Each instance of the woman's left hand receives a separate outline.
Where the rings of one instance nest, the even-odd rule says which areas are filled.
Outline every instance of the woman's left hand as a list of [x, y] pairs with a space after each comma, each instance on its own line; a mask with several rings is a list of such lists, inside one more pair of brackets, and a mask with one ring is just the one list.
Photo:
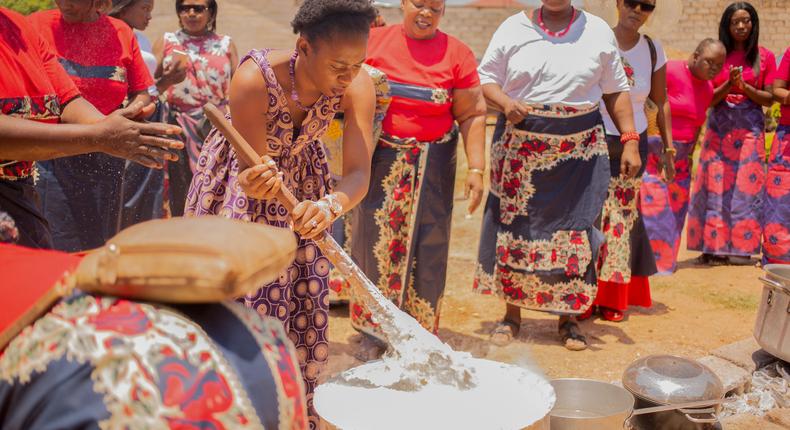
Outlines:
[[483, 185], [483, 175], [476, 173], [467, 173], [464, 196], [469, 201], [468, 206], [468, 213], [471, 214], [475, 212], [481, 203], [484, 190]]
[[292, 213], [294, 224], [294, 231], [300, 235], [303, 239], [313, 239], [330, 227], [332, 222], [332, 216], [328, 207], [317, 202], [307, 200], [300, 203], [295, 207]]
[[639, 142], [635, 140], [629, 141], [625, 143], [621, 159], [621, 176], [631, 179], [630, 178], [635, 178], [642, 166], [641, 158], [638, 149]]

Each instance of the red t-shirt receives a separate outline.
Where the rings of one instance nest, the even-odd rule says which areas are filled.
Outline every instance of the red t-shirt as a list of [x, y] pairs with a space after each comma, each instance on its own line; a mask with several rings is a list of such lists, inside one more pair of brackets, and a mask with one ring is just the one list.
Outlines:
[[406, 35], [402, 24], [371, 29], [369, 41], [367, 63], [385, 73], [390, 81], [393, 93], [392, 101], [382, 125], [384, 133], [401, 138], [413, 137], [420, 141], [434, 141], [446, 134], [453, 127], [452, 101], [453, 90], [474, 88], [480, 84], [475, 57], [471, 49], [459, 40], [440, 31], [432, 39], [424, 40], [411, 39]]
[[[0, 8], [0, 114], [47, 122], [58, 122], [62, 107], [81, 94], [59, 63], [57, 57], [50, 47], [28, 23], [22, 15], [4, 8]], [[33, 162], [0, 161], [0, 178], [15, 179], [27, 177], [32, 173]]]
[[[728, 80], [731, 67], [743, 67], [742, 76], [745, 82], [760, 90], [764, 89], [766, 85], [771, 85], [774, 76], [776, 72], [776, 62], [775, 55], [769, 50], [759, 46], [760, 66], [759, 77], [755, 74], [753, 64], [748, 64], [745, 51], [734, 51], [728, 54], [722, 70], [714, 79], [714, 86], [718, 87]], [[736, 103], [746, 99], [744, 92], [740, 88], [732, 87], [727, 97], [728, 101]]]
[[[790, 49], [789, 47], [782, 57], [781, 62], [777, 71], [774, 77], [776, 79], [784, 80], [786, 83], [790, 84]], [[781, 105], [781, 115], [780, 124], [785, 125], [790, 125], [790, 105]]]
[[692, 74], [684, 60], [671, 60], [666, 65], [667, 95], [671, 110], [673, 140], [688, 142], [694, 138], [697, 131], [706, 120], [707, 110], [711, 103], [714, 95], [714, 90], [712, 82], [698, 79]]
[[33, 25], [55, 50], [61, 63], [77, 85], [83, 96], [104, 114], [109, 114], [120, 107], [129, 93], [143, 91], [152, 85], [153, 81], [141, 55], [138, 43], [131, 28], [120, 20], [104, 16], [93, 22], [72, 24], [63, 20], [59, 10], [49, 10], [33, 14], [28, 18]]

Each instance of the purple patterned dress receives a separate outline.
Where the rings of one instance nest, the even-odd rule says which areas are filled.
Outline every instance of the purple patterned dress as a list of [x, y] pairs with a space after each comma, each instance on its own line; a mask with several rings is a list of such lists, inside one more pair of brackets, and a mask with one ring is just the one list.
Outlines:
[[690, 155], [695, 145], [695, 141], [673, 141], [673, 145], [677, 152], [675, 159], [675, 170], [676, 174], [672, 182], [667, 183], [663, 180], [659, 166], [659, 161], [664, 148], [660, 137], [654, 136], [648, 138], [649, 153], [640, 193], [641, 210], [655, 258], [658, 273], [662, 275], [671, 275], [677, 268], [677, 257], [683, 228], [688, 210], [691, 181], [690, 166]]
[[[312, 395], [321, 369], [328, 359], [328, 277], [331, 265], [312, 240], [300, 239], [296, 259], [280, 276], [278, 280], [239, 300], [263, 315], [277, 318], [284, 323], [285, 329], [295, 346], [307, 392], [308, 410], [311, 428], [317, 428], [318, 418], [312, 406]], [[269, 105], [266, 122], [268, 151], [284, 174], [284, 185], [291, 190], [298, 200], [318, 200], [329, 191], [330, 176], [325, 149], [320, 139], [326, 131], [340, 104], [340, 97], [329, 98], [323, 95], [308, 113], [300, 129], [293, 124], [285, 93], [278, 83], [267, 57], [270, 50], [254, 50], [244, 57], [243, 62], [250, 59], [257, 63], [266, 82], [269, 94]], [[218, 131], [213, 130], [202, 148], [197, 167], [188, 195], [185, 214], [189, 216], [217, 215], [288, 228], [288, 211], [276, 200], [258, 200], [247, 197], [238, 185], [239, 162], [230, 145]]]
[[[725, 99], [713, 108], [708, 119], [708, 128], [700, 155], [699, 167], [693, 186], [687, 226], [687, 249], [715, 255], [751, 256], [760, 253], [763, 222], [762, 216], [765, 178], [765, 149], [764, 114], [761, 106], [748, 99], [740, 90], [732, 89]], [[772, 77], [776, 70], [775, 56], [769, 51], [760, 46], [760, 67], [758, 73], [748, 64], [742, 51], [735, 51], [729, 54], [721, 74], [714, 79], [714, 85], [718, 88], [727, 78], [730, 66], [742, 66], [744, 81], [761, 90], [771, 83], [765, 77]]]
[[790, 264], [790, 117], [781, 121], [789, 124], [780, 124], [776, 132], [768, 162], [768, 166], [764, 212], [765, 221], [763, 235], [763, 263], [782, 264]]

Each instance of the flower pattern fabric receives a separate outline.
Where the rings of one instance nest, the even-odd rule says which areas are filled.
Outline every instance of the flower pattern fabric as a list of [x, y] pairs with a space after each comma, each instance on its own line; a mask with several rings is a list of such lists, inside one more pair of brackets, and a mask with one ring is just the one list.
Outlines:
[[609, 194], [603, 208], [602, 221], [602, 231], [606, 239], [600, 254], [600, 267], [598, 275], [599, 281], [627, 284], [631, 279], [631, 258], [632, 246], [631, 233], [639, 216], [637, 208], [638, 194], [641, 183], [641, 178], [628, 179], [619, 176], [612, 178], [609, 187]]
[[766, 181], [766, 191], [764, 211], [765, 230], [763, 234], [762, 241], [764, 252], [763, 259], [764, 263], [773, 263], [790, 264], [790, 234], [787, 229], [790, 224], [790, 125], [780, 125], [776, 132], [768, 162], [768, 169]]
[[473, 288], [477, 293], [494, 295], [511, 304], [531, 309], [572, 314], [582, 313], [591, 306], [597, 291], [593, 251], [600, 247], [602, 239], [593, 228], [594, 221], [600, 215], [607, 193], [610, 175], [608, 152], [598, 107], [580, 110], [561, 105], [537, 106], [524, 122], [516, 125], [508, 124], [501, 114], [498, 120], [491, 151], [492, 155], [491, 191], [485, 205], [477, 267]]
[[[274, 382], [271, 393], [260, 385], [249, 385], [243, 370], [207, 332], [211, 327], [198, 324], [176, 309], [118, 299], [81, 295], [65, 300], [14, 339], [0, 355], [0, 384], [9, 384], [20, 399], [29, 393], [24, 389], [29, 386], [32, 394], [38, 385], [73, 379], [59, 363], [63, 361], [90, 368], [90, 380], [85, 380], [100, 397], [105, 411], [94, 411], [94, 418], [106, 417], [96, 424], [103, 428], [238, 429], [264, 429], [263, 418], [281, 430], [306, 428], [304, 398], [299, 385], [295, 391], [283, 384], [283, 380], [298, 380], [295, 356], [281, 327], [275, 322], [262, 320], [235, 304], [201, 306], [216, 307], [212, 324], [228, 321], [255, 336], [257, 354], [265, 359]], [[261, 404], [276, 402], [279, 411], [272, 417], [260, 417]], [[86, 397], [83, 407], [91, 409], [95, 406]]]
[[709, 116], [708, 127], [700, 156], [700, 161], [689, 213], [689, 223], [701, 227], [701, 232], [688, 230], [688, 248], [709, 254], [749, 256], [760, 253], [761, 245], [758, 239], [762, 235], [765, 174], [764, 114], [760, 106], [747, 99], [736, 102], [724, 100], [714, 108]]
[[[353, 213], [352, 253], [370, 279], [377, 284], [383, 295], [412, 316], [429, 331], [437, 333], [446, 271], [454, 181], [455, 161], [458, 132], [454, 130], [437, 142], [419, 142], [414, 139], [401, 139], [383, 134], [374, 155], [371, 176], [371, 188], [368, 195]], [[350, 312], [352, 326], [375, 337], [381, 336], [363, 300], [352, 290]]]
[[[281, 275], [279, 279], [240, 299], [244, 303], [262, 315], [276, 318], [280, 320], [294, 343], [307, 390], [309, 416], [311, 428], [318, 428], [318, 417], [312, 406], [312, 397], [320, 372], [328, 358], [327, 326], [328, 322], [328, 277], [331, 265], [313, 241], [300, 238], [296, 259]], [[266, 126], [268, 151], [284, 175], [283, 185], [292, 191], [297, 200], [318, 200], [331, 190], [331, 179], [324, 147], [320, 140], [340, 106], [340, 97], [322, 96], [308, 113], [301, 126], [299, 134], [295, 135], [294, 128], [285, 93], [279, 84], [267, 58], [268, 50], [254, 50], [243, 59], [257, 62], [267, 84], [269, 96]], [[222, 134], [215, 130], [210, 135], [201, 153], [187, 200], [186, 216], [207, 216], [216, 215], [285, 228], [289, 226], [288, 210], [276, 200], [259, 200], [246, 197], [238, 182], [239, 162], [235, 152]]]
[[[38, 97], [24, 97], [6, 98], [0, 99], [0, 114], [5, 115], [13, 116], [25, 119], [46, 122], [57, 122], [61, 114], [61, 107], [57, 95], [46, 95]], [[29, 177], [34, 174], [34, 162], [30, 161], [22, 161], [0, 160], [0, 179], [11, 180], [16, 180]]]
[[[663, 154], [663, 145], [660, 137], [652, 136], [648, 138], [648, 156], [640, 193], [640, 206], [645, 226], [654, 254], [658, 273], [664, 275], [673, 273], [677, 266], [677, 255], [689, 205], [691, 180], [689, 159], [696, 142], [690, 141], [674, 141], [673, 145], [677, 152], [675, 156], [675, 167], [676, 175], [670, 183], [664, 182], [659, 166], [659, 161]], [[692, 246], [691, 231], [689, 229], [689, 246]]]
[[232, 67], [231, 60], [231, 37], [210, 32], [202, 36], [192, 36], [180, 30], [173, 33], [165, 33], [163, 51], [163, 67], [173, 63], [174, 49], [188, 54], [186, 78], [182, 82], [167, 89], [164, 95], [168, 108], [172, 110], [177, 122], [182, 128], [186, 137], [185, 148], [191, 170], [196, 171], [197, 162], [203, 143], [201, 132], [203, 118], [202, 107], [209, 102], [223, 109], [228, 102]]

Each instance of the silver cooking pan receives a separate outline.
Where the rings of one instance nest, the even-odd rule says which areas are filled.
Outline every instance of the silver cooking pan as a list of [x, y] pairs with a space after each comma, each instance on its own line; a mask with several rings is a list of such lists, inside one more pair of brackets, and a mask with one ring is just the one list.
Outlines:
[[649, 414], [657, 414], [662, 412], [679, 410], [684, 413], [693, 414], [713, 411], [712, 407], [725, 401], [721, 399], [668, 405], [634, 410], [635, 398], [628, 390], [615, 385], [599, 381], [583, 379], [558, 379], [551, 382], [556, 394], [556, 403], [550, 414], [550, 430], [606, 430], [623, 429], [631, 417]]

